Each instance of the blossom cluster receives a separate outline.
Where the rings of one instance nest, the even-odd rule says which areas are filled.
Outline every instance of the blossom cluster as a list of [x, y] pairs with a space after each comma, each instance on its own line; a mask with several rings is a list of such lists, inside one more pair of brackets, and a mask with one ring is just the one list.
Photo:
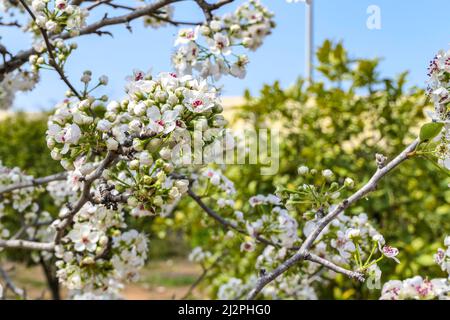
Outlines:
[[[59, 281], [69, 289], [75, 292], [90, 292], [94, 294], [102, 293], [115, 294], [122, 288], [124, 282], [138, 280], [139, 271], [143, 266], [147, 257], [147, 237], [135, 230], [124, 231], [126, 227], [122, 210], [110, 210], [103, 206], [88, 203], [75, 215], [73, 228], [62, 240], [61, 244], [57, 246], [55, 255], [59, 260], [55, 263], [58, 269], [57, 274]], [[64, 216], [63, 211], [59, 216]]]
[[[162, 73], [156, 78], [137, 70], [126, 87], [127, 97], [121, 101], [111, 101], [105, 106], [103, 100], [90, 97], [77, 102], [72, 99], [67, 99], [58, 105], [54, 114], [49, 120], [49, 127], [47, 133], [47, 143], [55, 160], [59, 160], [64, 168], [73, 171], [70, 175], [74, 185], [79, 184], [81, 179], [93, 171], [100, 163], [92, 156], [104, 154], [108, 151], [123, 155], [115, 166], [105, 171], [103, 176], [117, 193], [128, 194], [128, 202], [133, 216], [146, 216], [165, 211], [166, 206], [177, 202], [187, 190], [188, 184], [187, 179], [174, 179], [171, 175], [176, 168], [182, 168], [192, 164], [201, 165], [209, 158], [208, 153], [215, 152], [215, 142], [221, 140], [226, 122], [221, 114], [222, 107], [214, 89], [209, 86], [206, 81], [187, 76], [180, 78], [174, 73]], [[85, 82], [90, 82], [90, 74], [85, 74]], [[99, 82], [106, 83], [101, 78]]]
[[31, 3], [31, 7], [36, 17], [35, 22], [37, 26], [44, 29], [53, 34], [58, 34], [65, 30], [69, 31], [73, 37], [79, 34], [81, 28], [86, 25], [86, 19], [89, 13], [87, 9], [83, 9], [75, 5], [71, 5], [67, 0], [33, 0]]
[[380, 299], [385, 300], [450, 300], [450, 236], [447, 236], [444, 241], [444, 245], [448, 248], [445, 250], [439, 248], [434, 257], [436, 263], [440, 266], [442, 270], [448, 274], [448, 279], [442, 278], [430, 279], [420, 276], [416, 276], [402, 281], [398, 280], [387, 281], [383, 286]]
[[[45, 41], [39, 40], [34, 43], [33, 47], [35, 50], [37, 52], [29, 57], [29, 63], [33, 72], [37, 73], [40, 69], [47, 68], [53, 68], [53, 65], [50, 63], [49, 58], [44, 55], [48, 50]], [[60, 68], [64, 66], [70, 54], [77, 48], [77, 44], [73, 42], [71, 43], [65, 43], [62, 39], [56, 38], [58, 39], [50, 39], [49, 41], [52, 47], [52, 52], [56, 62]]]
[[331, 169], [325, 169], [321, 171], [302, 165], [298, 169], [298, 176], [295, 182], [296, 187], [295, 189], [279, 186], [276, 193], [283, 201], [288, 209], [292, 211], [304, 212], [303, 217], [308, 220], [315, 218], [328, 210], [331, 206], [339, 203], [343, 192], [353, 189], [355, 182], [349, 177], [340, 180]]
[[435, 108], [434, 112], [429, 113], [434, 122], [444, 123], [444, 128], [443, 133], [441, 137], [441, 141], [436, 151], [438, 157], [445, 168], [450, 169], [450, 50], [446, 52], [441, 50], [430, 63], [429, 70], [429, 89], [428, 87], [429, 94], [432, 98]]
[[17, 70], [18, 71], [11, 72], [4, 75], [3, 79], [0, 80], [0, 109], [7, 109], [11, 107], [13, 103], [16, 93], [21, 92], [26, 92], [32, 90], [35, 86], [38, 80], [39, 80], [39, 76], [34, 72], [25, 71]]
[[193, 70], [198, 71], [203, 78], [211, 77], [217, 81], [221, 76], [230, 74], [239, 78], [244, 78], [246, 74], [246, 66], [248, 63], [248, 57], [244, 54], [237, 54], [232, 51], [237, 47], [242, 47], [254, 50], [260, 47], [265, 37], [270, 34], [272, 29], [275, 25], [273, 18], [273, 14], [260, 4], [258, 0], [251, 0], [238, 8], [233, 14], [227, 14], [221, 17], [216, 17], [200, 26], [193, 28], [180, 29], [175, 45], [178, 47], [172, 58], [173, 65], [179, 74], [192, 74]]
[[[255, 220], [251, 221], [250, 217], [255, 215], [250, 213], [246, 220], [246, 228], [249, 235], [255, 238], [259, 235], [264, 234], [264, 236], [269, 237], [271, 241], [277, 245], [288, 248], [292, 247], [299, 241], [298, 232], [298, 223], [289, 213], [286, 209], [281, 206], [281, 199], [274, 195], [258, 195], [253, 197], [248, 201], [253, 208], [260, 209], [264, 213]], [[242, 247], [243, 249], [249, 251], [254, 249], [251, 243], [244, 243]]]
[[[298, 170], [302, 179], [309, 178], [314, 182], [322, 184], [320, 188], [312, 183], [306, 184], [299, 181], [300, 187], [296, 189], [279, 188], [276, 195], [257, 195], [250, 198], [247, 207], [238, 209], [239, 204], [235, 200], [235, 192], [227, 193], [227, 190], [234, 190], [234, 185], [219, 170], [206, 169], [197, 179], [197, 184], [193, 186], [202, 194], [214, 201], [219, 214], [238, 230], [244, 230], [244, 236], [232, 230], [218, 236], [218, 239], [227, 239], [226, 243], [232, 245], [237, 241], [240, 245], [240, 251], [246, 252], [246, 265], [254, 263], [254, 269], [261, 273], [267, 273], [279, 266], [302, 244], [302, 238], [308, 237], [316, 227], [322, 216], [336, 209], [335, 203], [344, 189], [352, 189], [355, 184], [352, 179], [346, 178], [340, 181], [331, 170], [319, 171], [302, 166]], [[399, 250], [386, 244], [384, 238], [371, 223], [367, 215], [363, 213], [351, 216], [342, 213], [328, 226], [323, 230], [311, 249], [312, 253], [344, 268], [361, 272], [372, 282], [378, 283], [381, 277], [380, 261], [386, 258], [399, 262], [397, 258]], [[328, 270], [318, 273], [321, 265], [311, 262], [306, 262], [291, 272], [284, 273], [262, 290], [262, 297], [273, 299], [295, 298], [302, 299], [318, 299], [315, 289], [317, 282], [322, 284], [334, 279], [336, 275], [335, 271]], [[256, 275], [238, 274], [231, 270], [229, 277], [218, 281], [218, 298], [237, 299], [246, 295], [255, 285]], [[209, 258], [211, 254], [198, 246], [191, 254], [192, 260], [201, 263]], [[298, 210], [297, 202], [315, 198], [315, 202], [308, 202], [307, 208], [313, 206], [316, 216], [309, 213], [300, 214]], [[260, 239], [270, 241], [274, 245], [268, 245]], [[299, 198], [293, 198], [292, 194], [299, 195]], [[226, 181], [226, 187], [222, 186], [222, 181]], [[221, 250], [230, 250], [227, 246]], [[227, 260], [224, 264], [231, 263]], [[315, 192], [313, 197], [311, 191]], [[320, 207], [322, 212], [318, 213]]]
[[435, 299], [446, 300], [450, 299], [450, 286], [447, 279], [431, 279], [433, 280], [424, 279], [420, 276], [417, 276], [403, 281], [397, 280], [390, 281], [384, 284], [380, 300], [433, 300]]
[[63, 181], [53, 181], [48, 184], [46, 188], [47, 191], [52, 198], [55, 205], [59, 207], [67, 203], [74, 203], [78, 196], [78, 192], [79, 188], [78, 183], [75, 183], [75, 180], [79, 179], [80, 175], [79, 173], [72, 171], [68, 172], [68, 176], [67, 180]]
[[447, 236], [444, 241], [444, 244], [447, 248], [445, 250], [441, 248], [440, 247], [435, 255], [435, 262], [441, 267], [442, 271], [444, 271], [449, 274], [449, 278], [450, 276], [450, 236]]
[[[17, 212], [19, 213], [23, 213], [31, 208], [36, 206], [33, 199], [37, 196], [35, 195], [41, 191], [33, 187], [27, 188], [22, 188], [14, 190], [2, 196], [2, 202], [0, 205], [0, 218], [6, 206], [9, 206]], [[18, 167], [12, 168], [5, 167], [0, 161], [0, 188], [10, 186], [16, 184], [32, 184], [34, 178], [32, 176], [24, 174]], [[38, 209], [33, 209], [34, 212]]]

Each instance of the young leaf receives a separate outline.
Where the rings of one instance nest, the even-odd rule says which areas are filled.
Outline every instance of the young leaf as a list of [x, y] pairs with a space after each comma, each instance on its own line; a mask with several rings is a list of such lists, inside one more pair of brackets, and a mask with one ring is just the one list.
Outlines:
[[443, 127], [443, 123], [440, 123], [434, 122], [432, 123], [428, 123], [422, 126], [420, 133], [420, 141], [422, 142], [430, 140], [436, 137], [441, 131]]

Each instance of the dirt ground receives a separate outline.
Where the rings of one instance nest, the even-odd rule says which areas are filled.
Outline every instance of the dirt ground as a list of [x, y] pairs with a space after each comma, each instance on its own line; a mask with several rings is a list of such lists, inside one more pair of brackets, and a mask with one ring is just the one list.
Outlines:
[[[142, 272], [140, 279], [137, 283], [128, 285], [122, 292], [122, 296], [126, 299], [137, 300], [151, 300], [174, 299], [179, 299], [183, 298], [191, 286], [202, 272], [198, 266], [186, 260], [176, 259], [175, 260], [157, 261], [150, 262]], [[9, 270], [9, 274], [16, 286], [26, 290], [28, 298], [33, 299], [49, 299], [50, 295], [46, 287], [44, 275], [39, 267], [28, 268], [22, 265], [7, 264], [3, 266]], [[190, 298], [202, 299], [206, 297], [196, 288]]]

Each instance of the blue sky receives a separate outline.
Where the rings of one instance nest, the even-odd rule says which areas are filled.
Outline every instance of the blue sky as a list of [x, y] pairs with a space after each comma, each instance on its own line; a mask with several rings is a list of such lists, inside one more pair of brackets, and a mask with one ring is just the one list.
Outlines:
[[[405, 70], [410, 70], [409, 85], [425, 86], [427, 64], [438, 49], [448, 49], [450, 41], [450, 20], [448, 16], [450, 9], [450, 1], [446, 0], [315, 0], [315, 41], [318, 46], [324, 39], [343, 40], [345, 46], [353, 57], [382, 58], [381, 69], [382, 75], [393, 76]], [[76, 83], [84, 69], [91, 69], [96, 77], [106, 73], [110, 79], [110, 84], [104, 92], [112, 98], [122, 98], [125, 78], [134, 68], [146, 69], [152, 68], [156, 72], [170, 70], [170, 57], [177, 28], [167, 27], [156, 30], [143, 27], [141, 21], [132, 22], [133, 33], [129, 33], [123, 26], [109, 28], [114, 34], [114, 38], [91, 36], [78, 38], [79, 49], [71, 57], [67, 66], [67, 73], [72, 82]], [[249, 54], [251, 62], [246, 79], [225, 78], [220, 81], [224, 86], [224, 95], [231, 96], [241, 95], [247, 87], [255, 94], [265, 84], [279, 79], [284, 86], [288, 86], [304, 73], [305, 7], [304, 3], [289, 3], [285, 0], [261, 0], [275, 13], [278, 26], [260, 49]], [[16, 98], [15, 109], [35, 110], [48, 109], [61, 99], [66, 89], [54, 72], [44, 70], [41, 82], [33, 92], [21, 94]], [[2, 42], [15, 50], [28, 47], [29, 39], [10, 29], [1, 29]], [[189, 2], [176, 4], [175, 18], [196, 21], [202, 18], [201, 12]], [[382, 30], [370, 30], [365, 26], [368, 15], [366, 11], [371, 4], [381, 7]], [[236, 5], [220, 10], [225, 13]], [[110, 16], [121, 13], [111, 11]], [[91, 21], [97, 17], [90, 16]], [[130, 0], [121, 3], [131, 3]], [[237, 0], [236, 4], [244, 2]]]

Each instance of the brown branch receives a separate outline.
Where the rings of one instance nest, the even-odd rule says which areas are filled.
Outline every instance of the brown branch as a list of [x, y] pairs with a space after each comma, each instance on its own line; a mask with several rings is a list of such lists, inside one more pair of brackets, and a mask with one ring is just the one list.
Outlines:
[[[98, 34], [100, 35], [103, 33], [100, 29], [107, 26], [128, 23], [138, 18], [149, 15], [156, 12], [163, 7], [169, 4], [186, 0], [159, 0], [159, 1], [149, 4], [132, 12], [119, 16], [111, 18], [106, 17], [81, 29], [79, 35], [75, 36], [67, 32], [61, 34], [53, 35], [51, 39], [60, 39], [65, 40], [84, 35]], [[33, 48], [20, 52], [8, 61], [1, 65], [0, 66], [0, 75], [8, 73], [18, 68], [28, 61], [30, 56], [37, 53]], [[73, 1], [72, 4], [81, 3], [81, 1]]]
[[106, 5], [111, 7], [114, 9], [123, 9], [132, 11], [136, 10], [136, 8], [124, 5], [118, 4], [116, 4], [112, 2], [114, 0], [98, 0], [96, 1], [88, 1], [90, 2], [94, 2], [91, 6], [87, 7], [87, 10], [91, 11], [92, 10], [99, 6], [104, 5]]
[[213, 11], [218, 9], [225, 5], [230, 3], [234, 1], [235, 0], [221, 0], [213, 4], [208, 3], [204, 0], [194, 0], [202, 10], [207, 20], [208, 21], [212, 20], [213, 16]]
[[156, 14], [150, 14], [150, 16], [156, 19], [161, 21], [166, 22], [174, 26], [186, 25], [187, 26], [195, 26], [202, 25], [202, 22], [195, 22], [181, 21], [177, 21], [162, 17]]
[[2, 22], [0, 19], [0, 26], [5, 27], [16, 27], [20, 28], [22, 27], [19, 23], [18, 21], [10, 22]]
[[[38, 27], [46, 45], [49, 57], [49, 64], [56, 70], [60, 77], [63, 81], [69, 88], [72, 92], [81, 101], [82, 97], [75, 88], [70, 82], [62, 69], [56, 61], [53, 51], [54, 48], [50, 42], [48, 35], [45, 29], [39, 26]], [[25, 9], [29, 14], [36, 23], [36, 17], [25, 1], [26, 0], [19, 0]]]

